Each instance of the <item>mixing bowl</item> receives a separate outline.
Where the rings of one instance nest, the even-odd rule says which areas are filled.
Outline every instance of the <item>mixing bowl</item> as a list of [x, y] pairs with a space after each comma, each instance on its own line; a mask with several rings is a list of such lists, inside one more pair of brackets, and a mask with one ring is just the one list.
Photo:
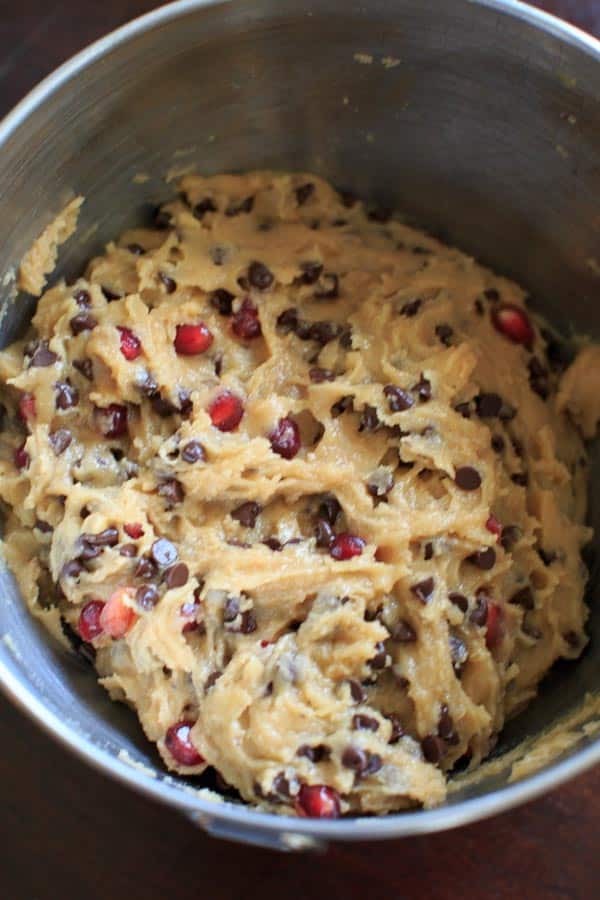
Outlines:
[[[120, 29], [76, 56], [31, 93], [0, 126], [0, 282], [3, 296], [0, 341], [4, 346], [21, 334], [32, 313], [32, 300], [14, 296], [14, 268], [32, 241], [69, 198], [80, 193], [87, 197], [78, 233], [63, 250], [56, 277], [78, 275], [85, 260], [113, 236], [144, 217], [148, 202], [159, 203], [173, 190], [164, 173], [195, 169], [204, 173], [265, 167], [311, 170], [374, 201], [403, 209], [407, 216], [528, 287], [535, 304], [563, 331], [584, 331], [600, 338], [598, 239], [600, 230], [600, 45], [582, 33], [520, 3], [497, 0], [241, 0], [185, 0], [160, 9]], [[269, 815], [197, 789], [193, 782], [167, 776], [130, 711], [111, 702], [84, 664], [40, 629], [24, 609], [10, 573], [0, 571], [0, 682], [9, 696], [60, 741], [104, 772], [179, 809], [211, 833], [283, 849], [312, 848], [329, 839], [380, 839], [444, 829], [480, 818], [537, 795], [600, 760], [600, 740], [583, 713], [557, 756], [539, 755], [539, 770], [516, 779], [510, 763], [529, 742], [576, 711], [587, 694], [600, 687], [600, 608], [593, 602], [600, 589], [598, 568], [590, 556], [591, 645], [579, 663], [558, 666], [542, 685], [538, 699], [505, 729], [491, 765], [476, 780], [458, 778], [444, 807], [377, 818], [319, 821]], [[600, 517], [600, 474], [593, 468], [590, 521]]]

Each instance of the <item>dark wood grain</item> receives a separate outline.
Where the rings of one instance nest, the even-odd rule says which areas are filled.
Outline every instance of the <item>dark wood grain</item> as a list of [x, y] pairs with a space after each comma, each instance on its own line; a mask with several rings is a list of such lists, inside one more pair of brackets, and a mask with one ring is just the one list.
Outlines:
[[[0, 698], [0, 895], [8, 900], [155, 900], [229, 900], [249, 897], [267, 900], [288, 896], [298, 900], [323, 897], [452, 900], [472, 897], [499, 900], [588, 900], [597, 895], [600, 872], [600, 767], [534, 803], [482, 823], [439, 835], [373, 845], [335, 845], [321, 858], [291, 857], [209, 839], [172, 811], [161, 807], [100, 776], [69, 755]], [[147, 0], [0, 0], [0, 115], [5, 112], [41, 78], [81, 47], [132, 17], [161, 4]], [[549, 0], [539, 5], [600, 36], [600, 0]]]

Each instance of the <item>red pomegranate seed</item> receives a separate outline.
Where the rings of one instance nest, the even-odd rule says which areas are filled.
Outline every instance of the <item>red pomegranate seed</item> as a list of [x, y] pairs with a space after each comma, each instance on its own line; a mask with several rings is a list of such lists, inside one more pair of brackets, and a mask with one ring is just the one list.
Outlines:
[[244, 414], [244, 407], [240, 398], [236, 395], [229, 391], [224, 391], [215, 398], [208, 408], [208, 412], [211, 419], [212, 424], [222, 432], [227, 432], [235, 430], [239, 424]]
[[295, 421], [287, 417], [280, 419], [277, 425], [269, 436], [272, 450], [285, 459], [290, 460], [297, 455], [301, 446], [301, 440], [299, 427]]
[[339, 795], [333, 788], [323, 785], [305, 785], [301, 786], [295, 801], [295, 809], [299, 816], [317, 818], [338, 818], [341, 812]]
[[14, 464], [18, 470], [22, 470], [28, 467], [30, 462], [30, 458], [29, 455], [25, 449], [25, 442], [14, 450]]
[[500, 333], [513, 342], [527, 346], [531, 345], [534, 339], [534, 331], [527, 314], [522, 308], [512, 304], [504, 304], [493, 308], [491, 315], [493, 325]]
[[244, 300], [240, 309], [233, 315], [231, 326], [232, 332], [238, 337], [245, 340], [250, 340], [260, 337], [262, 333], [261, 324], [258, 315], [258, 310], [250, 300]]
[[489, 650], [495, 649], [502, 640], [503, 636], [503, 621], [502, 610], [497, 604], [491, 603], [488, 607], [486, 626], [486, 645]]
[[491, 513], [486, 522], [485, 526], [487, 530], [496, 536], [499, 541], [502, 534], [502, 526], [498, 519]]
[[209, 349], [213, 342], [213, 336], [211, 332], [205, 324], [201, 322], [197, 324], [185, 324], [177, 326], [174, 344], [176, 352], [181, 355], [195, 355], [200, 354]]
[[100, 600], [92, 600], [87, 603], [81, 611], [78, 622], [78, 632], [83, 641], [90, 642], [103, 633], [103, 629], [100, 619], [102, 611], [106, 603]]
[[366, 544], [365, 540], [359, 537], [346, 532], [342, 532], [336, 536], [329, 550], [330, 554], [335, 560], [342, 561], [361, 555]]
[[142, 353], [142, 347], [140, 339], [128, 328], [118, 326], [118, 330], [120, 334], [120, 349], [122, 354], [126, 360], [131, 361], [135, 360]]
[[195, 723], [188, 720], [183, 720], [169, 727], [165, 739], [165, 744], [171, 755], [180, 765], [187, 766], [198, 766], [204, 762], [204, 758], [201, 756], [192, 742], [190, 733], [192, 728]]
[[127, 432], [128, 422], [128, 411], [126, 406], [117, 404], [111, 404], [105, 408], [97, 407], [95, 411], [96, 421], [100, 431], [104, 436], [109, 438], [122, 436]]
[[28, 423], [36, 417], [36, 404], [34, 395], [30, 393], [24, 393], [19, 400], [19, 415], [23, 422]]
[[260, 644], [261, 648], [265, 648], [274, 642], [266, 639], [264, 639], [260, 641]]
[[129, 524], [125, 524], [123, 527], [125, 532], [131, 539], [136, 540], [142, 537], [144, 533], [142, 525], [139, 523], [133, 523]]
[[125, 603], [126, 599], [132, 600], [135, 596], [136, 590], [131, 587], [121, 587], [116, 589], [105, 604], [100, 615], [100, 623], [102, 627], [112, 638], [117, 639], [121, 638], [130, 630], [137, 618], [135, 611]]

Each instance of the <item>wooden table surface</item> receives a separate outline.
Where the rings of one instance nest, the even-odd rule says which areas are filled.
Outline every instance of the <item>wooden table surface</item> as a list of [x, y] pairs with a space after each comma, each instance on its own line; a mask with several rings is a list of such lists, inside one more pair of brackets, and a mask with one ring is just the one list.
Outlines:
[[[210, 839], [169, 809], [163, 808], [102, 777], [64, 751], [0, 698], [0, 896], [9, 900], [155, 900], [220, 900], [236, 898], [341, 898], [454, 900], [460, 898], [507, 900], [591, 900], [600, 891], [600, 766], [540, 800], [487, 821], [443, 834], [378, 844], [334, 845], [323, 857], [289, 856]], [[151, 0], [0, 0], [0, 116], [40, 79], [82, 46], [135, 16], [161, 4]], [[537, 4], [600, 36], [600, 0], [548, 0]]]

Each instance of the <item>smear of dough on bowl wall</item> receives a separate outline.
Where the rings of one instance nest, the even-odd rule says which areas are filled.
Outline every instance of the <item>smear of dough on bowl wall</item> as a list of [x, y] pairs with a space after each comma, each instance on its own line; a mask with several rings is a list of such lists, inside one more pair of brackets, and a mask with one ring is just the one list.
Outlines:
[[[503, 723], [534, 698], [539, 681], [558, 658], [577, 658], [586, 645], [582, 548], [592, 535], [585, 525], [587, 466], [584, 438], [592, 437], [599, 416], [600, 350], [588, 346], [576, 357], [527, 306], [523, 289], [413, 228], [385, 209], [369, 207], [313, 175], [254, 172], [243, 176], [183, 177], [176, 199], [157, 210], [152, 225], [122, 234], [73, 285], [60, 281], [42, 294], [28, 335], [0, 353], [5, 422], [1, 437], [0, 493], [7, 512], [5, 555], [33, 614], [60, 624], [72, 644], [95, 662], [101, 682], [114, 699], [131, 704], [169, 769], [190, 776], [211, 767], [248, 802], [271, 811], [323, 817], [435, 806], [446, 797], [448, 775], [458, 763], [474, 770], [493, 748]], [[21, 267], [21, 287], [40, 294], [59, 244], [74, 230], [80, 197], [44, 233]]]

